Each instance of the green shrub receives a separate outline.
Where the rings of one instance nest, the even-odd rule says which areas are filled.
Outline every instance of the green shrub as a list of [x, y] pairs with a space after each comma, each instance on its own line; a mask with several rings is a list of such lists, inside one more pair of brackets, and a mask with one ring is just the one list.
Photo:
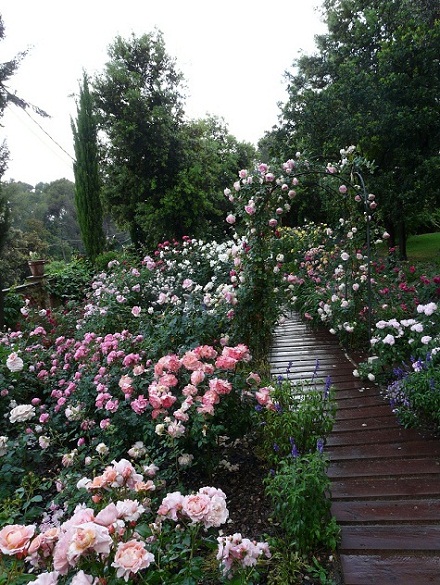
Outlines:
[[299, 554], [307, 555], [323, 546], [328, 550], [336, 550], [339, 530], [335, 520], [331, 515], [330, 510], [331, 503], [328, 497], [330, 481], [326, 474], [328, 463], [326, 456], [318, 449], [311, 453], [294, 457], [285, 458], [280, 464], [277, 470], [266, 479], [266, 494], [270, 497], [273, 507], [275, 516], [285, 534], [285, 540], [295, 547]]

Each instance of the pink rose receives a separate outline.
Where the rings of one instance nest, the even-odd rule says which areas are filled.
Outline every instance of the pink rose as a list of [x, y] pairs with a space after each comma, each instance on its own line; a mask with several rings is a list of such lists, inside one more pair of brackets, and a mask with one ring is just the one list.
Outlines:
[[130, 580], [130, 575], [135, 574], [141, 570], [149, 567], [149, 566], [154, 560], [154, 555], [147, 550], [144, 543], [136, 540], [129, 540], [131, 541], [119, 543], [112, 566], [117, 569], [117, 578], [123, 578], [127, 582]]
[[158, 510], [158, 515], [177, 521], [178, 519], [178, 515], [182, 510], [184, 502], [184, 497], [179, 491], [170, 493], [163, 499], [161, 504]]
[[183, 504], [183, 512], [194, 522], [202, 522], [205, 517], [207, 516], [210, 511], [211, 505], [211, 500], [208, 495], [199, 493], [191, 495], [185, 497]]
[[3, 554], [8, 555], [14, 555], [22, 552], [26, 550], [35, 532], [35, 525], [23, 526], [25, 525], [11, 525], [9, 526], [5, 526], [0, 532], [0, 549]]
[[112, 544], [112, 539], [106, 526], [99, 525], [94, 522], [89, 522], [70, 529], [70, 541], [67, 550], [66, 558], [71, 566], [75, 566], [78, 558], [87, 552], [92, 550], [99, 554], [109, 555]]
[[215, 392], [218, 394], [228, 394], [231, 392], [232, 388], [232, 384], [229, 382], [225, 380], [218, 378], [214, 378], [209, 381], [209, 386], [210, 390]]
[[118, 520], [119, 514], [116, 506], [113, 502], [109, 504], [98, 513], [95, 518], [95, 522], [100, 525], [108, 527], [114, 524]]

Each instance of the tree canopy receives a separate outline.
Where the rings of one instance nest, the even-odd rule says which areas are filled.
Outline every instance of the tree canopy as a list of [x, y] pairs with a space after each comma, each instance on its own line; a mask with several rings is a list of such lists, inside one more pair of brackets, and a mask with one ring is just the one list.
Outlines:
[[114, 218], [119, 224], [129, 230], [132, 241], [137, 248], [146, 243], [152, 243], [150, 235], [155, 232], [155, 212], [167, 191], [176, 185], [178, 173], [181, 169], [181, 142], [178, 130], [183, 116], [182, 74], [177, 70], [174, 60], [167, 54], [162, 33], [156, 31], [137, 38], [133, 34], [128, 41], [118, 36], [108, 51], [110, 60], [105, 67], [104, 73], [96, 77], [93, 84], [103, 151], [104, 195]]
[[401, 254], [405, 256], [407, 229], [415, 230], [427, 213], [439, 207], [440, 191], [438, 187], [440, 176], [440, 110], [439, 105], [440, 85], [440, 24], [438, 3], [430, 0], [324, 0], [324, 17], [329, 33], [316, 37], [317, 52], [301, 56], [294, 64], [293, 71], [287, 72], [288, 98], [282, 108], [279, 126], [261, 143], [282, 156], [291, 156], [293, 151], [304, 148], [313, 155], [322, 155], [325, 159], [336, 160], [340, 149], [355, 144], [365, 157], [375, 162], [376, 170], [373, 176], [368, 178], [368, 187], [378, 193], [384, 218], [393, 243], [399, 242]]

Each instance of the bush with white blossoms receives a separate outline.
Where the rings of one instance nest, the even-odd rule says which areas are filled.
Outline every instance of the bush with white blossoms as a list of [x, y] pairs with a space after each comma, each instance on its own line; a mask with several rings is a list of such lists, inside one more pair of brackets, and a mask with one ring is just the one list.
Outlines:
[[425, 305], [418, 304], [413, 318], [398, 320], [394, 318], [386, 320], [381, 320], [376, 323], [371, 340], [371, 346], [375, 356], [361, 364], [359, 369], [363, 375], [373, 374], [379, 380], [387, 380], [392, 374], [390, 367], [401, 368], [411, 371], [410, 360], [416, 361], [420, 358], [424, 358], [429, 351], [440, 345], [440, 305], [431, 301]]

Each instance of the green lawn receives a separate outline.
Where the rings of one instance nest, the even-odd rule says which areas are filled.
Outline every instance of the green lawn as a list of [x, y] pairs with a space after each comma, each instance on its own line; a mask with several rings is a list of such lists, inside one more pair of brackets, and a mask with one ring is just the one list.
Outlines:
[[431, 233], [414, 236], [409, 236], [407, 244], [407, 253], [409, 261], [428, 262], [440, 265], [440, 232], [434, 232], [436, 233]]

